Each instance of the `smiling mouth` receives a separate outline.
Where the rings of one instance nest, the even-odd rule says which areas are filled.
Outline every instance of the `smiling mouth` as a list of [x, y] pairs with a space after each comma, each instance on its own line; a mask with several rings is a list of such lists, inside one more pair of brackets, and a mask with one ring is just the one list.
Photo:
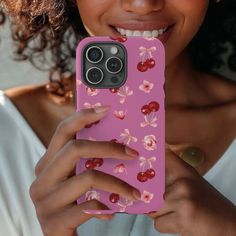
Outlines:
[[170, 26], [169, 26], [157, 29], [149, 30], [142, 30], [134, 29], [136, 30], [127, 29], [119, 27], [113, 26], [112, 27], [115, 31], [123, 36], [138, 36], [149, 37], [153, 37], [158, 38], [164, 34], [171, 28], [174, 26], [172, 25]]

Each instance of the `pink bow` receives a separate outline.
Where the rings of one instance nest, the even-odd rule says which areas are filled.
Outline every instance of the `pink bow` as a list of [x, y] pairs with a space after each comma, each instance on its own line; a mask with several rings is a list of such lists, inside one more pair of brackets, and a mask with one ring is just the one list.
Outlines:
[[125, 212], [126, 208], [129, 206], [133, 205], [133, 201], [125, 199], [125, 201], [123, 202], [119, 201], [117, 204], [120, 208], [120, 212]]
[[150, 169], [151, 167], [152, 169], [152, 162], [156, 161], [156, 157], [151, 157], [147, 159], [148, 158], [140, 157], [139, 159], [141, 163], [140, 162], [140, 167], [145, 166], [146, 166], [147, 163]]
[[154, 46], [150, 48], [146, 48], [142, 46], [139, 48], [140, 52], [140, 57], [144, 57], [147, 53], [150, 59], [151, 58], [153, 57], [152, 54], [155, 50], [156, 52], [156, 47]]

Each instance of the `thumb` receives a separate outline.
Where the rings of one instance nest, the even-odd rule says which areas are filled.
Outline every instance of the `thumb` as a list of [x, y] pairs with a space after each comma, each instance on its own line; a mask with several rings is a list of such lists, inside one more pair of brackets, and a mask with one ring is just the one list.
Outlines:
[[165, 146], [165, 155], [166, 167], [165, 165], [166, 171], [166, 185], [168, 186], [175, 182], [177, 179], [184, 178], [193, 178], [196, 174], [197, 173], [195, 169], [184, 161], [175, 153], [171, 150], [169, 145], [167, 143]]

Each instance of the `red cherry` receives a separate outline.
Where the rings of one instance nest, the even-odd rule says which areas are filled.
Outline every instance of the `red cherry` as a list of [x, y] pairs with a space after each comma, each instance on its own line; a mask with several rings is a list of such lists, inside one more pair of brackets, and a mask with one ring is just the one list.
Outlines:
[[148, 68], [153, 69], [151, 68], [155, 67], [156, 64], [154, 59], [152, 58], [150, 58], [146, 60], [146, 65], [147, 63]]
[[126, 42], [127, 41], [127, 37], [125, 36], [121, 36], [119, 37], [110, 37], [112, 40], [121, 42], [122, 43]]
[[119, 198], [119, 194], [113, 193], [111, 194], [110, 194], [109, 198], [110, 202], [115, 203], [117, 203], [120, 197]]
[[155, 170], [151, 168], [152, 169], [147, 169], [145, 173], [146, 173], [148, 178], [150, 179], [154, 178], [155, 174]]
[[95, 166], [98, 167], [102, 166], [104, 161], [103, 160], [102, 158], [93, 158], [93, 160], [92, 160]]
[[93, 160], [88, 160], [87, 162], [86, 160], [85, 167], [88, 169], [94, 169], [95, 168], [95, 164]]
[[151, 113], [151, 111], [148, 105], [144, 105], [141, 109], [141, 112], [145, 115], [147, 115]]
[[119, 39], [116, 37], [112, 37], [114, 36], [110, 37], [110, 39], [115, 40]]
[[117, 93], [119, 90], [119, 88], [111, 88], [109, 89], [111, 93]]
[[148, 64], [147, 66], [146, 62], [139, 62], [137, 66], [137, 69], [141, 72], [146, 72], [148, 69]]
[[139, 172], [137, 176], [137, 179], [141, 182], [146, 182], [148, 180], [148, 176], [147, 176], [146, 172]]
[[148, 106], [149, 106], [149, 109], [153, 112], [157, 112], [159, 109], [159, 104], [157, 102], [153, 101], [154, 102], [150, 102]]

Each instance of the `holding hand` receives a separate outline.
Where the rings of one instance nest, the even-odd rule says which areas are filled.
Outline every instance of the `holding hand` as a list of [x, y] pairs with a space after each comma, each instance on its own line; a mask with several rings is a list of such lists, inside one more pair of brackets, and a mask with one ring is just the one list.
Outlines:
[[97, 210], [107, 210], [107, 206], [96, 200], [87, 201], [78, 205], [74, 202], [91, 188], [96, 188], [110, 192], [117, 193], [130, 200], [134, 201], [139, 199], [139, 192], [127, 183], [111, 175], [95, 170], [87, 170], [75, 176], [75, 167], [77, 162], [81, 158], [90, 156], [98, 158], [107, 158], [105, 157], [127, 160], [132, 160], [139, 155], [136, 151], [124, 145], [113, 142], [99, 142], [84, 140], [77, 140], [73, 139], [77, 131], [83, 128], [87, 125], [97, 121], [101, 119], [105, 116], [108, 109], [104, 107], [99, 108], [83, 110], [64, 120], [58, 127], [51, 141], [47, 151], [43, 157], [37, 165], [35, 170], [37, 178], [31, 186], [30, 190], [30, 194], [35, 206], [37, 215], [42, 229], [45, 236], [76, 236], [76, 228], [94, 216], [100, 219], [111, 219], [113, 215], [97, 215], [87, 214], [82, 211], [86, 209]]
[[177, 233], [183, 236], [236, 236], [236, 207], [228, 200], [223, 196], [204, 179], [199, 175], [195, 169], [186, 163], [167, 147], [166, 148], [166, 191], [164, 197], [164, 206], [159, 212], [147, 214], [149, 216], [154, 219], [155, 228], [160, 232], [165, 233]]

